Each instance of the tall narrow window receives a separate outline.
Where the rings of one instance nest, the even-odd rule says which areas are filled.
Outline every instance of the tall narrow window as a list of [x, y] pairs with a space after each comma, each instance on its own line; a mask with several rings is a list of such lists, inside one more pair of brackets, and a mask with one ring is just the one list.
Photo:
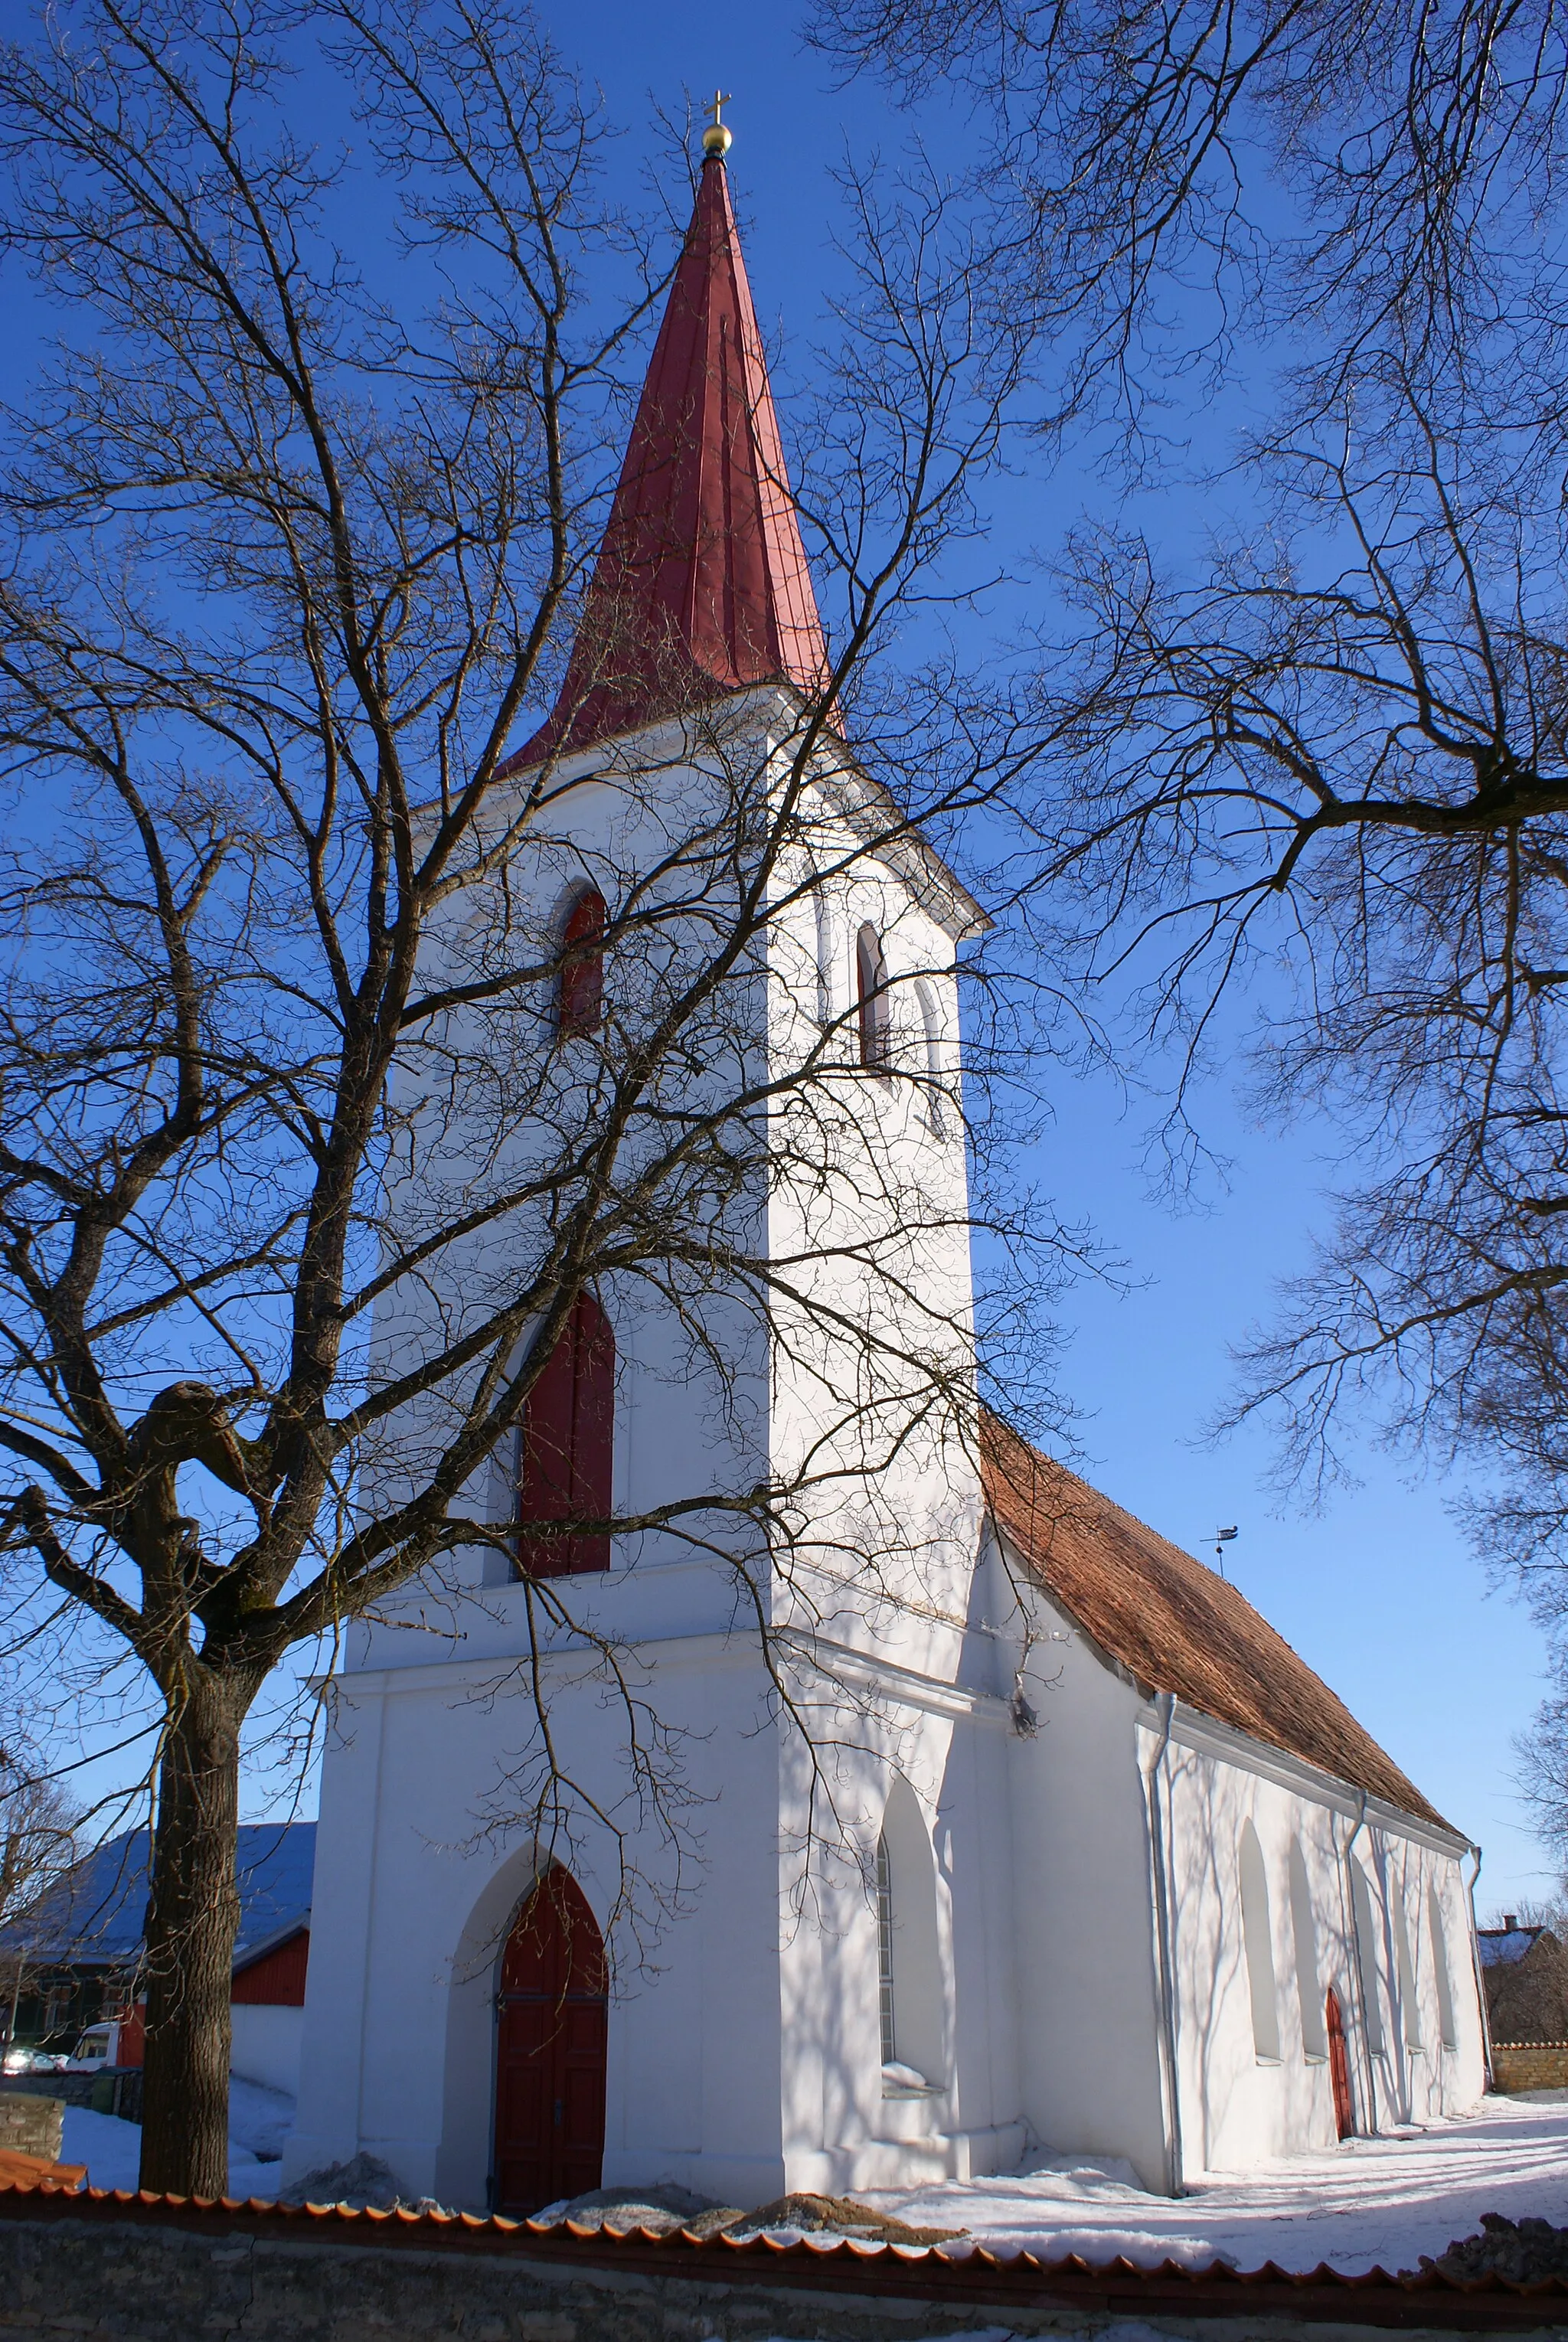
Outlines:
[[603, 1013], [603, 941], [607, 916], [604, 900], [596, 888], [589, 888], [575, 901], [562, 935], [563, 954], [558, 994], [558, 1028], [563, 1038], [598, 1031]]
[[824, 1032], [831, 1028], [836, 1011], [834, 994], [834, 924], [832, 907], [824, 892], [819, 884], [814, 895], [816, 967], [816, 1012], [818, 1024]]
[[940, 1018], [934, 996], [929, 985], [920, 981], [915, 989], [924, 1030], [926, 1096], [925, 1111], [928, 1126], [934, 1136], [941, 1138], [946, 1136], [947, 1122], [943, 1101], [943, 1070]]
[[610, 1538], [607, 1528], [573, 1532], [558, 1526], [574, 1520], [606, 1518], [612, 1505], [615, 1351], [610, 1323], [592, 1294], [583, 1293], [525, 1403], [520, 1438], [518, 1574], [543, 1576], [604, 1571], [610, 1566]]
[[1258, 2057], [1277, 2064], [1280, 2051], [1277, 1993], [1273, 1951], [1270, 1900], [1263, 1855], [1255, 1829], [1250, 1818], [1243, 1826], [1240, 1849], [1240, 1881], [1243, 1942], [1248, 1977], [1255, 2051]]
[[884, 2090], [893, 2095], [942, 2087], [946, 2071], [946, 1992], [938, 1923], [935, 1868], [930, 1831], [922, 1804], [906, 1780], [893, 1779], [877, 1847], [876, 1900], [880, 2027]]
[[897, 2053], [894, 1991], [893, 1942], [894, 1918], [891, 1864], [885, 1834], [879, 1836], [876, 1856], [876, 1907], [881, 2056], [884, 2067], [896, 2063]]
[[1429, 1886], [1428, 1899], [1429, 1931], [1442, 2045], [1446, 2051], [1457, 2048], [1454, 2002], [1441, 1899], [1434, 1881]]
[[1293, 1837], [1289, 1864], [1290, 1903], [1304, 2057], [1313, 2062], [1323, 2062], [1328, 2057], [1324, 2001], [1320, 1981], [1311, 1885], [1300, 1838]]
[[856, 946], [856, 976], [861, 1065], [882, 1073], [888, 1069], [890, 1054], [890, 1025], [886, 987], [886, 969], [881, 939], [875, 926], [868, 922], [860, 927]]
[[1419, 2050], [1423, 2046], [1420, 2006], [1407, 1917], [1403, 1894], [1396, 1888], [1390, 1893], [1404, 2043], [1408, 2050]]

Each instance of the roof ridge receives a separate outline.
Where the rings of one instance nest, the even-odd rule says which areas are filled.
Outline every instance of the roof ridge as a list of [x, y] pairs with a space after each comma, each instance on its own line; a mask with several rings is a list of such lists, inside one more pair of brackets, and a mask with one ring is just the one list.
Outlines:
[[[992, 1514], [1050, 1596], [1113, 1661], [1144, 1686], [1174, 1694], [1193, 1708], [1427, 1823], [1452, 1828], [1369, 1733], [1348, 1706], [1239, 1589], [1061, 1463], [1044, 1455], [994, 1410], [983, 1409], [980, 1428], [983, 1486]], [[1040, 1520], [1041, 1476], [1059, 1489], [1071, 1488], [1087, 1501]]]

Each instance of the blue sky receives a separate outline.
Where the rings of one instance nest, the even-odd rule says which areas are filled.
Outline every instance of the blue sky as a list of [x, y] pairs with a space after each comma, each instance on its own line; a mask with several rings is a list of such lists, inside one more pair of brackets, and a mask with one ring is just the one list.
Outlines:
[[[1205, 1134], [1231, 1158], [1229, 1183], [1212, 1185], [1201, 1208], [1178, 1216], [1148, 1196], [1139, 1166], [1141, 1129], [1109, 1086], [1061, 1077], [1053, 1094], [1054, 1126], [1031, 1166], [1069, 1219], [1088, 1215], [1135, 1281], [1124, 1295], [1086, 1285], [1069, 1299], [1064, 1382], [1082, 1411], [1082, 1461], [1090, 1476], [1131, 1510], [1197, 1551], [1221, 1522], [1241, 1525], [1226, 1566], [1242, 1588], [1348, 1702], [1440, 1808], [1486, 1849], [1479, 1897], [1484, 1911], [1544, 1893], [1552, 1876], [1511, 1788], [1512, 1743], [1542, 1694], [1540, 1642], [1525, 1616], [1503, 1596], [1493, 1595], [1444, 1511], [1444, 1487], [1367, 1454], [1363, 1484], [1315, 1518], [1275, 1515], [1261, 1486], [1270, 1451], [1263, 1427], [1208, 1447], [1198, 1435], [1228, 1390], [1227, 1347], [1268, 1311], [1273, 1282], [1303, 1258], [1333, 1156], [1333, 1135], [1313, 1122], [1284, 1135], [1247, 1128], [1222, 1088], [1205, 1100]], [[679, 0], [651, 8], [616, 0], [543, 0], [545, 17], [624, 129], [628, 169], [659, 148], [654, 118], [724, 87], [735, 141], [729, 167], [764, 330], [784, 333], [791, 375], [800, 380], [819, 332], [840, 203], [830, 175], [846, 159], [895, 155], [908, 129], [873, 89], [835, 90], [823, 64], [801, 50], [792, 13]], [[1106, 493], [1089, 474], [1045, 470], [1008, 486], [1008, 550], [1050, 553], [1084, 504]], [[1171, 543], [1198, 529], [1201, 514], [1173, 465], [1170, 480], [1154, 485], [1144, 515]], [[985, 134], [950, 117], [940, 133], [958, 151]]]

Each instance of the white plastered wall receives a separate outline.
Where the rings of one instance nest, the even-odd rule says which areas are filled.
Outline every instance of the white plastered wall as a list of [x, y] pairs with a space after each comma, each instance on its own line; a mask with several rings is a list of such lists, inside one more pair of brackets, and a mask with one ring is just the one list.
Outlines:
[[1167, 2115], [1162, 2080], [1159, 1981], [1147, 1812], [1134, 1741], [1139, 1695], [1107, 1666], [1071, 1620], [1035, 1590], [1014, 1561], [994, 1612], [1030, 1627], [1028, 1656], [1019, 1646], [1022, 1692], [1039, 1722], [1035, 1733], [1008, 1742], [1020, 2034], [1025, 2114], [1034, 2138], [1048, 2152], [1083, 2151], [1124, 2158], [1153, 2190], [1170, 2186]]
[[[1337, 2135], [1320, 2001], [1333, 1987], [1343, 2015], [1357, 2129], [1368, 2132], [1453, 2112], [1476, 2101], [1483, 2087], [1484, 2061], [1469, 1940], [1462, 1839], [1376, 1802], [1239, 1734], [1178, 1707], [1161, 1768], [1165, 1784], [1183, 2170], [1244, 2169], [1268, 2157], [1333, 2147]], [[1242, 1844], [1249, 1823], [1256, 1837], [1268, 1898], [1268, 1959], [1243, 1914]], [[1370, 1883], [1373, 1943], [1364, 1970], [1353, 1909], [1350, 1862], [1362, 1863]], [[1448, 2047], [1430, 1925], [1433, 1892], [1441, 1913], [1449, 1980]], [[1411, 1988], [1403, 1992], [1395, 1914], [1401, 1901], [1410, 1914]], [[1375, 1971], [1381, 2049], [1370, 2047], [1363, 1983]], [[1253, 1962], [1263, 1968], [1256, 1987], [1273, 1996], [1273, 2031], [1256, 2023]], [[1139, 1733], [1151, 1756], [1164, 1736], [1164, 1717], [1151, 1709], [1140, 1718]], [[1305, 1891], [1292, 1892], [1293, 1858], [1297, 1850]], [[1311, 1949], [1296, 1938], [1310, 1903]]]
[[293, 2096], [298, 2096], [304, 2018], [302, 2007], [240, 2003], [231, 2008], [232, 2044], [230, 2067], [235, 2076]]
[[[1124, 2156], [1151, 2188], [1333, 2145], [1336, 2129], [1323, 2024], [1303, 2025], [1303, 1979], [1314, 2007], [1333, 1985], [1343, 2012], [1357, 2128], [1371, 2131], [1471, 2106], [1484, 2088], [1484, 2051], [1470, 1941], [1465, 1844], [1457, 1835], [1380, 1806], [1339, 1782], [1174, 1703], [1153, 1705], [1034, 1585], [1014, 1556], [991, 1616], [1010, 1619], [1036, 1735], [1007, 1741], [1024, 2110], [1033, 2137], [1045, 2149]], [[1248, 1824], [1255, 1833], [1266, 1892], [1275, 2027], [1259, 2043], [1243, 1907], [1241, 1848]], [[1363, 1977], [1351, 1913], [1350, 1860], [1364, 1866], [1371, 1912], [1366, 1971], [1374, 1980], [1380, 2046], [1369, 2047]], [[1310, 1906], [1311, 1951], [1298, 1956], [1296, 1919]], [[1393, 1912], [1407, 1912], [1408, 1985]], [[1300, 1887], [1292, 1895], [1293, 1850], [1299, 1849]], [[1167, 1888], [1163, 1913], [1154, 1887], [1160, 1870]], [[1448, 1991], [1437, 1980], [1439, 1935]]]
[[[949, 2054], [939, 2102], [884, 2099], [877, 2046], [874, 1919], [854, 1862], [814, 1865], [812, 1762], [797, 1729], [774, 1715], [746, 1603], [721, 1558], [690, 1559], [674, 1536], [645, 1536], [603, 1576], [569, 1583], [578, 1622], [615, 1636], [662, 1718], [684, 1732], [701, 1850], [648, 1957], [614, 1930], [604, 2181], [677, 2179], [721, 2199], [754, 2204], [791, 2185], [848, 2185], [998, 2167], [1022, 2149], [1005, 1812], [1006, 1707], [969, 1614], [980, 1506], [973, 1456], [935, 1437], [905, 1443], [864, 1519], [835, 1493], [818, 1507], [825, 1554], [796, 1556], [764, 1596], [798, 1625], [799, 1681], [814, 1738], [834, 1751], [844, 1812], [864, 1846], [896, 1772], [914, 1781], [930, 1822]], [[498, 1824], [494, 1787], [531, 1749], [526, 1595], [478, 1550], [459, 1557], [441, 1588], [409, 1588], [383, 1624], [354, 1630], [325, 1769], [301, 2107], [286, 2176], [367, 2149], [386, 2160], [409, 2192], [482, 2205], [492, 2156], [495, 1967], [509, 1919], [536, 1871], [532, 1840]], [[862, 1368], [809, 1354], [813, 1266], [803, 1261], [804, 1323], [782, 1364], [743, 1308], [726, 1336], [736, 1379], [722, 1396], [684, 1378], [674, 1327], [606, 1293], [618, 1339], [615, 1503], [634, 1510], [773, 1465], [794, 1469], [823, 1423], [823, 1396]], [[941, 1134], [904, 1092], [875, 1093], [854, 1072], [837, 1132], [839, 1181], [828, 1226], [810, 1216], [800, 1182], [778, 1179], [767, 1201], [770, 1246], [824, 1253], [821, 1293], [845, 1303], [841, 1243], [884, 1228], [934, 1309], [915, 1343], [966, 1338], [969, 1286], [962, 1135], [953, 1116]], [[553, 1727], [567, 1767], [607, 1805], [624, 1788], [614, 1703], [596, 1678], [574, 1679], [573, 1634], [544, 1631]], [[886, 870], [843, 913], [881, 920], [899, 974], [950, 965], [953, 936]], [[801, 901], [802, 948], [776, 938], [766, 1045], [789, 1055], [818, 1006], [816, 911]], [[570, 1865], [606, 1927], [617, 1888], [613, 1850], [588, 1837]], [[886, 1196], [934, 1190], [934, 1210], [865, 1218], [873, 1190], [855, 1150], [888, 1162]], [[419, 1295], [390, 1297], [376, 1329], [382, 1356], [419, 1337]], [[618, 818], [614, 790], [579, 792], [589, 845]], [[500, 1521], [509, 1498], [504, 1472], [490, 1472], [465, 1496]], [[950, 975], [939, 1008], [949, 1077], [957, 1085], [956, 998]], [[870, 1568], [845, 1566], [856, 1535]], [[396, 1478], [395, 1440], [377, 1468]]]

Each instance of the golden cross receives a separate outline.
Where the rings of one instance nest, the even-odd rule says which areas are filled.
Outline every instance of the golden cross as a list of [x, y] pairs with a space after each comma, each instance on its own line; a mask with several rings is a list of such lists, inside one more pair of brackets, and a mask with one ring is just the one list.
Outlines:
[[712, 103], [712, 111], [714, 126], [718, 127], [723, 126], [721, 110], [724, 104], [733, 102], [733, 94], [725, 94], [716, 89]]

